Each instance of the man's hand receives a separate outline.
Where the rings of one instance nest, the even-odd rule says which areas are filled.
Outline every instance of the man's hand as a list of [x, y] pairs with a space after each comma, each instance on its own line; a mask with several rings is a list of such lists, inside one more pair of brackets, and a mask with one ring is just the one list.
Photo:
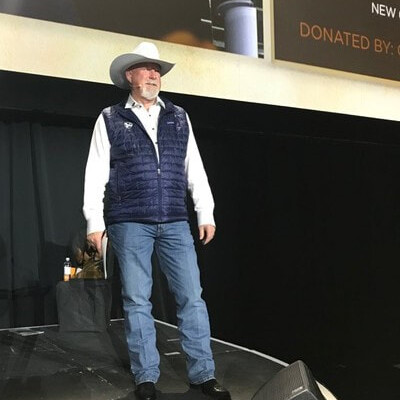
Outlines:
[[102, 242], [103, 232], [99, 231], [100, 232], [94, 232], [87, 235], [87, 241], [90, 247], [92, 247], [97, 250], [96, 251], [100, 259], [102, 256]]
[[199, 228], [199, 238], [203, 245], [205, 245], [210, 242], [213, 238], [215, 234], [215, 230], [216, 230], [215, 226], [211, 225], [207, 224], [209, 225], [200, 225]]

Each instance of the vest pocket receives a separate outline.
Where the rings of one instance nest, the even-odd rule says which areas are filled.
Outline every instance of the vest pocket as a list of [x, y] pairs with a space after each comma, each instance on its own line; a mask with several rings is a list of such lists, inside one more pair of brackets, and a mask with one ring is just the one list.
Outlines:
[[113, 200], [115, 200], [119, 202], [121, 201], [121, 190], [120, 185], [119, 172], [118, 168], [115, 166], [110, 168], [110, 175], [109, 182], [110, 196], [111, 196]]

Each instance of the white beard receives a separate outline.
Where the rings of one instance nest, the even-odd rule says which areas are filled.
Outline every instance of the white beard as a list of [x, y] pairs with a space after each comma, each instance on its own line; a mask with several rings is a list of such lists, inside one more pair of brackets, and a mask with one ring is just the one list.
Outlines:
[[147, 100], [151, 100], [149, 101], [156, 99], [159, 93], [159, 89], [157, 87], [149, 86], [148, 87], [147, 85], [141, 88], [140, 89], [140, 95]]

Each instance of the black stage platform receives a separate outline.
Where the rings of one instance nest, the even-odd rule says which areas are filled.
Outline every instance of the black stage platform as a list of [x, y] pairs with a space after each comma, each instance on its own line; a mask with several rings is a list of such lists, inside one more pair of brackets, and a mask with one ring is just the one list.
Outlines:
[[[129, 361], [125, 341], [123, 320], [114, 320], [106, 333], [77, 332], [59, 332], [58, 325], [40, 327], [0, 330], [0, 399], [9, 400], [95, 400], [135, 399], [133, 382], [129, 368]], [[212, 347], [217, 367], [217, 379], [232, 392], [232, 400], [250, 400], [261, 386], [287, 364], [256, 352], [213, 339]], [[185, 357], [181, 350], [176, 327], [157, 321], [157, 339], [161, 357], [161, 376], [157, 386], [158, 400], [205, 400], [204, 396], [189, 388], [186, 376]], [[334, 399], [326, 389], [323, 393], [328, 400]]]

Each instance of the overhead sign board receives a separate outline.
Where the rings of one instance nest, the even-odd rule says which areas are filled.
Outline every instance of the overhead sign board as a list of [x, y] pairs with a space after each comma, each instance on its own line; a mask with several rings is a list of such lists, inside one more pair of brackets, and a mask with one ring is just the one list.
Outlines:
[[275, 59], [294, 62], [328, 68], [376, 77], [400, 81], [400, 0], [390, 0], [386, 2], [363, 0], [273, 0], [274, 12], [274, 43]]

